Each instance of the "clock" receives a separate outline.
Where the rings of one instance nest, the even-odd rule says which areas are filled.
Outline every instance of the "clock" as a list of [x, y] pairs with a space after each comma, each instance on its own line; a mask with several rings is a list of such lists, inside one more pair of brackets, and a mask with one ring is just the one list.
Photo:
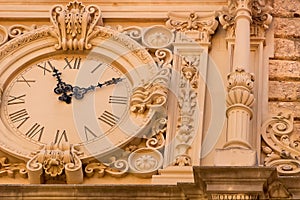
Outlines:
[[82, 154], [81, 159], [93, 157], [102, 157], [113, 150], [117, 150], [123, 145], [138, 132], [142, 130], [145, 123], [149, 123], [151, 117], [141, 118], [136, 115], [132, 115], [129, 103], [133, 87], [137, 84], [137, 80], [135, 72], [130, 72], [126, 67], [116, 60], [110, 58], [102, 54], [89, 51], [85, 53], [71, 52], [65, 53], [58, 51], [57, 52], [34, 59], [18, 67], [10, 73], [3, 84], [3, 90], [1, 106], [1, 120], [5, 128], [5, 133], [9, 135], [9, 139], [13, 139], [17, 145], [12, 149], [14, 153], [25, 154], [29, 156], [30, 152], [37, 151], [41, 146], [51, 144], [59, 146], [67, 143], [77, 147]]
[[150, 81], [159, 73], [160, 69], [148, 51], [134, 40], [126, 35], [96, 24], [102, 20], [100, 10], [95, 5], [86, 7], [74, 1], [64, 8], [56, 5], [51, 11], [51, 18], [52, 26], [44, 26], [19, 35], [0, 47], [0, 82], [1, 94], [0, 147], [2, 151], [27, 161], [33, 158], [37, 151], [47, 146], [56, 145], [60, 150], [65, 151], [63, 144], [70, 144], [72, 149], [76, 148], [81, 160], [97, 158], [102, 158], [123, 148], [128, 143], [138, 137], [143, 137], [151, 128], [151, 123], [156, 119], [161, 108], [166, 102], [166, 88], [162, 89], [159, 82], [164, 79], [159, 75], [154, 82]]

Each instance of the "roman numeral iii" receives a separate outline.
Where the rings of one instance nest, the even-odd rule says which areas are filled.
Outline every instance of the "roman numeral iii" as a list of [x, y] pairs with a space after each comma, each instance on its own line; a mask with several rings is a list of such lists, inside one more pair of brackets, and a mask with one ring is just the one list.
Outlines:
[[119, 96], [109, 96], [109, 103], [114, 104], [127, 104], [128, 99], [127, 97]]
[[107, 111], [104, 111], [104, 112], [98, 119], [108, 125], [112, 127], [112, 126], [116, 125], [120, 118], [117, 116]]

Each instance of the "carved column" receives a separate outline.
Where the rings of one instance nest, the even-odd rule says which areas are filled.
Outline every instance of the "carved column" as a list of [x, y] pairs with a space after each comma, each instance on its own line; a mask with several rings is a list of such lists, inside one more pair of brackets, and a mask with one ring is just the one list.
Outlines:
[[233, 54], [231, 66], [232, 71], [228, 76], [228, 92], [226, 101], [227, 105], [226, 115], [228, 120], [226, 144], [225, 142], [223, 149], [218, 149], [217, 151], [215, 163], [217, 165], [228, 165], [249, 166], [256, 165], [257, 161], [255, 148], [252, 147], [253, 134], [255, 129], [250, 133], [251, 120], [253, 116], [254, 92], [254, 74], [249, 72], [255, 72], [254, 67], [250, 61], [251, 40], [252, 30], [258, 25], [257, 20], [258, 12], [260, 16], [265, 14], [261, 9], [264, 5], [261, 3], [265, 1], [251, 0], [228, 0], [228, 6], [219, 17], [220, 21], [224, 29], [227, 29], [227, 41], [230, 42], [232, 37], [233, 46], [229, 48], [229, 52], [233, 49]]

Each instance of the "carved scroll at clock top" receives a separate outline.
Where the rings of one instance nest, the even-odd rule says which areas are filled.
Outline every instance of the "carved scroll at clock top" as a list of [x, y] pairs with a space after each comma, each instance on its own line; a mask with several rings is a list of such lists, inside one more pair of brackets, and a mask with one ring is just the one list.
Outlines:
[[54, 6], [51, 12], [51, 20], [55, 27], [52, 34], [58, 38], [58, 43], [56, 46], [57, 49], [70, 50], [75, 49], [73, 50], [80, 49], [78, 50], [89, 49], [92, 47], [89, 41], [92, 35], [94, 27], [97, 25], [102, 25], [101, 11], [97, 6], [91, 5], [86, 7], [80, 2], [75, 1], [70, 3], [65, 7], [58, 5]]

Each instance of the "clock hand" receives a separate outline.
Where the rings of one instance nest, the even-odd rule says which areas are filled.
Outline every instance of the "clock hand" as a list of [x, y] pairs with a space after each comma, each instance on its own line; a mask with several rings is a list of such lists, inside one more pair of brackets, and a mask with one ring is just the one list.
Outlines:
[[72, 85], [64, 83], [61, 78], [61, 73], [55, 68], [53, 68], [53, 76], [56, 77], [57, 81], [58, 82], [56, 87], [54, 89], [55, 94], [61, 95], [57, 98], [61, 101], [63, 101], [69, 104], [71, 103], [72, 93], [70, 94], [67, 93], [72, 92], [73, 88]]
[[85, 94], [89, 91], [93, 91], [97, 88], [102, 88], [103, 86], [107, 86], [119, 83], [120, 82], [124, 79], [121, 78], [111, 78], [113, 79], [103, 82], [105, 83], [99, 83], [99, 81], [97, 85], [92, 85], [88, 87], [84, 88], [86, 87], [82, 87], [74, 86], [73, 89], [73, 96], [76, 97], [74, 98], [79, 100], [82, 99], [84, 97], [84, 93]]

